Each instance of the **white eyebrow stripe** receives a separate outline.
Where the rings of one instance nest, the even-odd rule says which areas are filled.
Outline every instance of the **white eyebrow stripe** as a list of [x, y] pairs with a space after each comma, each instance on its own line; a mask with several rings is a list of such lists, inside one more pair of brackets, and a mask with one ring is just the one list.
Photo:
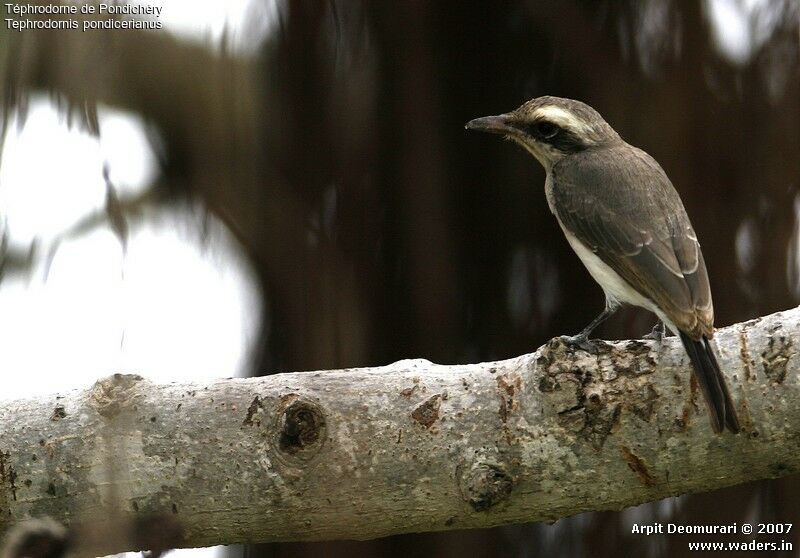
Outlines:
[[534, 118], [542, 118], [550, 121], [564, 128], [569, 128], [578, 131], [589, 131], [590, 127], [581, 119], [568, 110], [554, 106], [545, 106], [537, 109], [534, 113]]

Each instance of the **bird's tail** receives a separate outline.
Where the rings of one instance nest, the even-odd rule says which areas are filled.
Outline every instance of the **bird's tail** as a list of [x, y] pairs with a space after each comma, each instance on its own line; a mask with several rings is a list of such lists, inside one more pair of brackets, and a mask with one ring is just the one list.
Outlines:
[[724, 377], [708, 340], [705, 336], [700, 340], [694, 340], [683, 332], [679, 332], [681, 340], [688, 354], [694, 369], [696, 377], [710, 412], [712, 427], [716, 433], [721, 433], [726, 426], [731, 432], [736, 433], [740, 432], [740, 426], [732, 400]]

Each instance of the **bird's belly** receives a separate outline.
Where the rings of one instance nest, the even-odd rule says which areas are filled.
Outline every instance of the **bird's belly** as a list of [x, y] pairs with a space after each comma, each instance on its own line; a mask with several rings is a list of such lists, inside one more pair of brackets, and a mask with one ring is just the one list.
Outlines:
[[561, 226], [570, 245], [581, 260], [593, 278], [602, 288], [607, 296], [611, 301], [639, 306], [660, 315], [660, 311], [652, 301], [638, 292], [626, 281], [587, 247], [572, 233]]

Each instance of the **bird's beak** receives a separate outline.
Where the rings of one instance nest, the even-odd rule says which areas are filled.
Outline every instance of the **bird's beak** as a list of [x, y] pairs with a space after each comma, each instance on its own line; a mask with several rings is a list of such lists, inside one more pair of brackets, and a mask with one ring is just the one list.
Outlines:
[[501, 115], [482, 117], [470, 121], [465, 125], [465, 129], [475, 130], [502, 135], [514, 133], [516, 130], [512, 123], [512, 117], [506, 113]]

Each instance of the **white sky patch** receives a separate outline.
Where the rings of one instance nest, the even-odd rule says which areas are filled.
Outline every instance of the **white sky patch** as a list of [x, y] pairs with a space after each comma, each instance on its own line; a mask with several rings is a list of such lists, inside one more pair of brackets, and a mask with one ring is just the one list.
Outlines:
[[90, 211], [102, 207], [104, 200], [104, 184], [101, 173], [102, 163], [99, 144], [96, 139], [74, 128], [70, 130], [62, 122], [55, 108], [44, 96], [33, 98], [24, 128], [17, 134], [17, 121], [11, 121], [0, 161], [0, 211], [7, 221], [11, 242], [29, 244], [34, 238], [51, 239]]
[[101, 133], [99, 138], [100, 152], [102, 158], [109, 163], [110, 178], [119, 195], [129, 195], [141, 190], [153, 182], [157, 175], [156, 159], [144, 130], [144, 122], [135, 114], [103, 107], [98, 107]]
[[153, 181], [156, 174], [155, 157], [145, 135], [141, 119], [133, 114], [99, 107], [101, 138], [96, 138], [76, 127], [68, 128], [54, 104], [44, 94], [31, 98], [28, 117], [21, 128], [16, 118], [11, 121], [0, 161], [0, 212], [7, 221], [11, 241], [17, 245], [30, 243], [35, 237], [48, 242], [92, 211], [103, 208], [105, 197], [105, 184], [101, 173], [104, 162], [109, 163], [111, 179], [120, 194], [131, 193], [142, 189]]
[[737, 258], [737, 263], [742, 272], [746, 274], [751, 272], [754, 268], [757, 261], [759, 243], [758, 240], [758, 230], [754, 218], [748, 217], [742, 221], [737, 230], [735, 238], [735, 251]]
[[[192, 213], [176, 214], [165, 211], [155, 219], [132, 225], [126, 256], [118, 239], [103, 225], [60, 244], [45, 282], [41, 265], [29, 279], [6, 275], [0, 283], [0, 370], [4, 371], [0, 400], [86, 388], [99, 378], [117, 372], [134, 372], [157, 381], [237, 376], [247, 371], [249, 351], [260, 320], [260, 297], [252, 271], [236, 242], [222, 224], [212, 219], [207, 246], [202, 247], [197, 226], [193, 239], [185, 232]], [[108, 109], [99, 110], [101, 134], [99, 139], [73, 128], [69, 129], [47, 97], [32, 98], [28, 120], [20, 130], [13, 121], [6, 136], [0, 166], [0, 225], [6, 224], [11, 246], [23, 249], [38, 238], [46, 250], [50, 242], [86, 216], [103, 208], [105, 193], [102, 166], [108, 162], [111, 179], [122, 198], [149, 186], [157, 176], [157, 168], [140, 117]], [[222, 546], [170, 553], [185, 558], [222, 557]]]
[[168, 30], [189, 38], [207, 37], [213, 40], [218, 40], [222, 35], [226, 27], [240, 28], [243, 22], [246, 8], [249, 4], [248, 0], [209, 1], [183, 0], [163, 0], [159, 2], [140, 0], [134, 0], [131, 4], [147, 4], [163, 7], [160, 19]]
[[35, 280], [30, 283], [5, 279], [0, 286], [0, 369], [6, 371], [0, 400], [87, 387], [93, 380], [118, 371], [114, 366], [118, 360], [119, 346], [119, 301], [116, 293], [119, 289], [118, 271], [113, 274], [113, 268], [119, 269], [121, 257], [113, 258], [115, 237], [106, 231], [98, 231], [85, 237], [81, 243], [67, 243], [58, 255], [56, 272], [46, 284]]
[[248, 346], [259, 323], [259, 297], [243, 256], [235, 252], [236, 246], [223, 226], [217, 222], [211, 244], [204, 250], [176, 233], [174, 217], [161, 221], [150, 221], [149, 225], [133, 236], [125, 261], [125, 278], [122, 285], [124, 339], [122, 345], [120, 368], [157, 379], [184, 380], [242, 375], [248, 366]]
[[[201, 246], [198, 218], [189, 211], [162, 210], [142, 223], [132, 222], [128, 250], [124, 258], [121, 244], [105, 224], [60, 244], [45, 281], [41, 265], [29, 279], [6, 277], [0, 285], [0, 369], [9, 371], [0, 399], [84, 387], [98, 378], [116, 372], [134, 372], [156, 380], [196, 379], [240, 375], [246, 370], [249, 343], [259, 324], [260, 297], [252, 273], [232, 236], [219, 222], [212, 219], [207, 247]], [[44, 97], [33, 100], [28, 121], [18, 134], [16, 126], [11, 126], [0, 166], [0, 208], [14, 246], [24, 247], [38, 237], [46, 250], [50, 242], [88, 214], [102, 209], [104, 201], [103, 162], [108, 161], [112, 180], [123, 197], [146, 187], [156, 176], [157, 170], [139, 118], [107, 109], [100, 111], [101, 139], [66, 127], [49, 101]]]
[[[237, 52], [244, 53], [254, 51], [276, 24], [278, 7], [276, 0], [262, 0], [255, 2], [248, 0], [130, 0], [129, 4], [148, 5], [162, 8], [160, 15], [157, 19], [161, 21], [165, 30], [184, 39], [203, 42], [209, 45], [218, 44], [223, 35], [227, 34], [230, 46]], [[156, 16], [146, 16], [151, 19]]]
[[705, 9], [717, 49], [732, 62], [739, 64], [746, 64], [757, 50], [769, 39], [779, 21], [782, 14], [781, 2], [764, 0], [706, 0]]

